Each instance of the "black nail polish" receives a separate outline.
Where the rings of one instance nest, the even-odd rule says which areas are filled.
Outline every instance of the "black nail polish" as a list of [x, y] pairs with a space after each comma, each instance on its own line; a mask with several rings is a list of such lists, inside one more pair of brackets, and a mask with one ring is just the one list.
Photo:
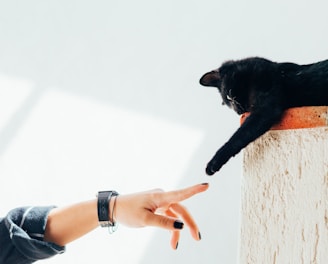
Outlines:
[[208, 183], [203, 183], [200, 185], [208, 185]]
[[201, 240], [201, 234], [202, 233], [198, 232], [199, 240]]
[[177, 250], [179, 243], [180, 242], [177, 242], [175, 250], [176, 248]]
[[184, 223], [180, 221], [176, 220], [174, 223], [174, 228], [177, 229], [182, 229], [184, 225]]

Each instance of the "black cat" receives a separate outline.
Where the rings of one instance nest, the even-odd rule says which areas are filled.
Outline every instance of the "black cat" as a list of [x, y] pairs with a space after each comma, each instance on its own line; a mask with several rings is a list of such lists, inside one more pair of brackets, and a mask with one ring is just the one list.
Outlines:
[[226, 61], [219, 69], [206, 73], [200, 80], [200, 85], [217, 87], [223, 99], [223, 103], [230, 107], [240, 115], [246, 112], [250, 112], [249, 116], [236, 132], [232, 136], [216, 153], [212, 160], [207, 164], [206, 173], [212, 175], [219, 170], [230, 158], [234, 156], [250, 143], [262, 135], [281, 119], [283, 113], [287, 108], [305, 106], [319, 106], [328, 105], [328, 60], [306, 65], [300, 65], [292, 63], [278, 63], [262, 58], [254, 57], [236, 61]]

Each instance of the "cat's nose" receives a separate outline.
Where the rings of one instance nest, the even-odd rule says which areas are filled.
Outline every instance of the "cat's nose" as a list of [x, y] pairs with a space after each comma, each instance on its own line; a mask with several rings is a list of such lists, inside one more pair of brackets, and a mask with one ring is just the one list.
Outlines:
[[236, 111], [238, 115], [241, 115], [245, 113], [246, 112], [242, 109], [237, 109]]

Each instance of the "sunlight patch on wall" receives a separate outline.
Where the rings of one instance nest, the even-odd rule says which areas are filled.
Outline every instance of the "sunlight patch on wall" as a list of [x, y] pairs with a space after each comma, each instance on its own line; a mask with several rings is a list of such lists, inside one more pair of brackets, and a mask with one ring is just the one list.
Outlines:
[[[191, 157], [203, 138], [202, 132], [195, 129], [161, 120], [153, 116], [134, 112], [129, 110], [102, 104], [72, 95], [54, 90], [48, 90], [43, 96], [33, 110], [7, 152], [6, 156], [20, 162], [25, 171], [32, 171], [45, 177], [63, 178], [73, 182], [78, 178], [81, 182], [95, 182], [95, 179], [102, 179], [102, 185], [111, 186], [121, 185], [126, 186], [127, 191], [133, 191], [137, 187], [159, 186], [171, 188], [177, 183], [187, 167]], [[12, 167], [15, 164], [7, 164]]]

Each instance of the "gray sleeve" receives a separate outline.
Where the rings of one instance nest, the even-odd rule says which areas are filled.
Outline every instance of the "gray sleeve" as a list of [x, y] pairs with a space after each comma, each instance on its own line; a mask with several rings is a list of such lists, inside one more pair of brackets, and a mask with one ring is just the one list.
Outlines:
[[9, 212], [6, 217], [0, 220], [0, 264], [9, 264], [13, 263], [18, 264], [31, 263], [37, 260], [45, 259], [64, 252], [66, 248], [56, 245], [56, 244], [43, 241], [44, 233], [47, 221], [47, 218], [50, 210], [54, 208], [52, 205], [47, 207], [23, 207], [14, 209]]

